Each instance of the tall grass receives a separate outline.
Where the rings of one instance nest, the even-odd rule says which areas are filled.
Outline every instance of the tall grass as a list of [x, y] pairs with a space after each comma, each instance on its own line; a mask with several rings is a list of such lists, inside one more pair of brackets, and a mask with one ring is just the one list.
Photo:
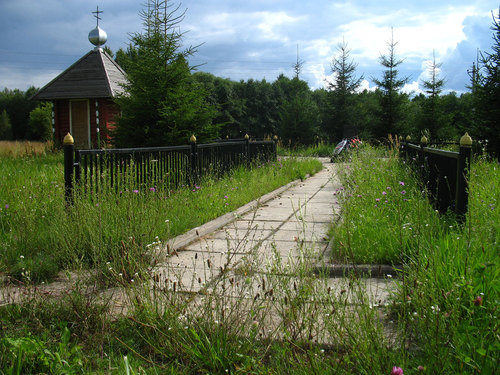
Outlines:
[[31, 141], [0, 141], [0, 156], [12, 156], [16, 157], [29, 156], [44, 155], [54, 150], [54, 145], [52, 141], [43, 142]]
[[497, 373], [500, 353], [499, 328], [500, 268], [499, 255], [500, 219], [500, 167], [498, 163], [479, 157], [472, 164], [469, 185], [469, 210], [466, 224], [458, 224], [452, 216], [441, 216], [433, 210], [412, 171], [393, 153], [383, 159], [379, 150], [367, 146], [352, 155], [351, 162], [345, 166], [345, 173], [341, 174], [345, 187], [336, 193], [343, 208], [342, 224], [333, 229], [335, 260], [359, 263], [390, 263], [403, 265], [403, 275], [392, 310], [410, 351], [409, 362], [426, 368], [429, 373]]
[[158, 186], [139, 191], [134, 188], [125, 189], [118, 194], [110, 188], [92, 196], [77, 192], [73, 207], [66, 207], [63, 196], [62, 158], [56, 154], [44, 157], [2, 158], [0, 164], [0, 183], [3, 187], [0, 193], [0, 239], [3, 251], [0, 255], [0, 270], [19, 280], [41, 281], [50, 279], [60, 270], [65, 268], [110, 267], [128, 277], [151, 265], [152, 257], [151, 244], [166, 243], [170, 238], [209, 221], [291, 181], [322, 169], [320, 162], [313, 160], [304, 161], [290, 160], [256, 166], [250, 171], [242, 167], [232, 171], [220, 180], [208, 178], [195, 187], [184, 187], [176, 191], [170, 191]]
[[291, 147], [279, 142], [277, 146], [277, 150], [279, 155], [286, 156], [292, 156], [315, 157], [328, 157], [332, 156], [335, 145], [331, 145], [326, 143], [321, 142], [317, 144], [308, 146], [299, 146]]

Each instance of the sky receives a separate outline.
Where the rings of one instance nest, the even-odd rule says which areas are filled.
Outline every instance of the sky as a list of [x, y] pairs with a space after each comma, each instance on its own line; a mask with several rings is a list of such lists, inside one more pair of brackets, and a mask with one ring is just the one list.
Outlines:
[[[339, 56], [338, 47], [343, 40], [350, 50], [350, 58], [357, 66], [355, 75], [363, 78], [361, 89], [375, 89], [374, 79], [381, 79], [384, 69], [380, 64], [380, 57], [389, 53], [388, 45], [392, 35], [396, 44], [395, 55], [404, 62], [398, 67], [400, 76], [409, 78], [403, 91], [411, 93], [422, 93], [422, 81], [428, 79], [429, 65], [435, 55], [436, 64], [440, 64], [439, 77], [445, 78], [445, 91], [465, 92], [470, 82], [468, 72], [476, 60], [478, 51], [489, 52], [493, 44], [492, 13], [497, 14], [500, 6], [498, 0], [355, 0], [348, 1], [327, 0], [186, 0], [170, 4], [186, 12], [178, 30], [184, 33], [183, 42], [185, 46], [197, 46], [197, 52], [189, 62], [200, 70], [237, 81], [252, 79], [273, 82], [281, 73], [290, 78], [294, 76], [293, 67], [298, 58], [303, 63], [300, 76], [313, 89], [325, 88], [327, 81], [332, 79], [331, 63], [333, 58]], [[31, 86], [42, 87], [93, 48], [88, 39], [88, 34], [97, 24], [92, 12], [98, 7], [103, 11], [99, 25], [108, 35], [107, 46], [114, 51], [127, 48], [132, 34], [144, 31], [140, 14], [146, 0], [0, 0], [0, 91], [5, 88], [25, 90]]]

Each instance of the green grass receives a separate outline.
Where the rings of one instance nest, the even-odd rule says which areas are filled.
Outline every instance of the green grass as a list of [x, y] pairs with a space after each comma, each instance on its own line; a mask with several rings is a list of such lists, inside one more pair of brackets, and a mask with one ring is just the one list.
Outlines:
[[458, 224], [452, 215], [442, 216], [433, 210], [412, 171], [393, 153], [387, 157], [377, 149], [367, 146], [357, 153], [353, 153], [341, 176], [344, 186], [336, 193], [343, 209], [342, 222], [332, 229], [334, 249], [333, 260], [339, 262], [400, 264], [404, 269], [392, 310], [393, 315], [399, 322], [411, 353], [407, 359], [408, 363], [424, 365], [430, 373], [497, 373], [500, 354], [499, 333], [500, 262], [498, 257], [500, 246], [500, 164], [480, 157], [473, 160], [469, 185], [469, 210], [465, 224]]
[[305, 146], [287, 147], [279, 142], [278, 147], [278, 154], [284, 156], [292, 156], [315, 157], [331, 157], [332, 156], [335, 145], [325, 144], [327, 143], [320, 142], [319, 144], [310, 146]]
[[298, 161], [294, 159], [256, 166], [249, 171], [241, 166], [219, 180], [208, 178], [192, 188], [185, 187], [173, 192], [159, 187], [153, 191], [148, 189], [138, 192], [131, 188], [118, 195], [113, 191], [101, 191], [97, 197], [89, 198], [86, 194], [76, 195], [74, 207], [66, 207], [63, 196], [62, 155], [50, 155], [45, 157], [28, 157], [22, 158], [2, 157], [0, 161], [0, 243], [3, 250], [0, 254], [0, 270], [18, 280], [36, 282], [50, 280], [59, 270], [94, 267], [104, 269], [111, 267], [126, 278], [152, 265], [151, 249], [188, 230], [233, 210], [291, 181], [316, 172], [322, 168], [321, 163], [315, 160]]
[[[195, 295], [151, 287], [149, 283], [125, 284], [125, 290], [134, 303], [129, 315], [120, 317], [107, 316], [108, 301], [101, 297], [99, 285], [78, 284], [60, 297], [27, 295], [19, 305], [0, 306], [0, 373], [19, 373], [19, 362], [25, 372], [133, 374], [191, 374], [195, 373], [234, 374], [390, 374], [393, 366], [401, 367], [405, 374], [494, 374], [499, 372], [499, 280], [500, 168], [498, 163], [479, 158], [474, 160], [470, 182], [470, 208], [466, 223], [460, 226], [450, 218], [440, 217], [430, 206], [410, 173], [393, 153], [365, 146], [351, 155], [343, 187], [338, 193], [344, 214], [342, 223], [333, 230], [338, 245], [335, 261], [358, 261], [387, 261], [402, 264], [404, 272], [395, 282], [395, 293], [387, 305], [369, 302], [361, 279], [353, 274], [332, 284], [325, 275], [312, 275], [307, 262], [286, 267], [277, 254], [263, 273], [252, 272], [251, 260], [241, 268], [249, 271], [224, 274], [213, 286], [220, 292]], [[201, 184], [201, 189], [173, 193], [165, 202], [176, 196], [183, 206], [202, 194], [214, 194], [208, 204], [226, 207], [236, 180], [225, 180], [218, 189], [215, 182]], [[145, 208], [136, 201], [157, 203], [158, 198], [145, 192], [141, 196], [130, 194], [121, 209], [147, 221]], [[97, 208], [95, 202], [77, 203], [75, 208], [92, 212], [117, 213], [104, 202]], [[9, 202], [1, 199], [2, 208], [29, 185], [13, 190]], [[140, 264], [141, 248], [136, 240], [137, 251], [128, 255]], [[126, 216], [114, 223], [135, 229]], [[263, 180], [269, 173], [257, 168]], [[156, 240], [154, 231], [144, 243]], [[165, 209], [158, 218], [164, 224]], [[82, 210], [81, 217], [93, 216]], [[56, 200], [62, 199], [61, 187]]]

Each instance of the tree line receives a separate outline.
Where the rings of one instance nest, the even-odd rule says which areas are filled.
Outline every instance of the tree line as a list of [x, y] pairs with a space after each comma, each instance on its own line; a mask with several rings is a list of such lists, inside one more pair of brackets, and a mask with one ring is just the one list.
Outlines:
[[[443, 94], [445, 79], [440, 76], [440, 65], [434, 57], [428, 68], [428, 79], [421, 82], [425, 92], [417, 95], [401, 92], [409, 78], [400, 76], [399, 67], [405, 61], [397, 56], [397, 44], [392, 36], [387, 45], [387, 53], [379, 58], [382, 69], [381, 78], [371, 77], [378, 87], [373, 91], [359, 89], [363, 77], [356, 74], [357, 64], [351, 59], [348, 44], [344, 41], [337, 46], [337, 51], [331, 62], [332, 81], [325, 83], [325, 87], [313, 90], [300, 78], [301, 64], [298, 60], [294, 67], [295, 76], [289, 78], [282, 74], [272, 82], [254, 79], [235, 81], [199, 71], [189, 65], [189, 57], [196, 53], [196, 47], [182, 47], [182, 34], [178, 28], [185, 15], [179, 8], [160, 0], [149, 0], [147, 8], [141, 15], [144, 22], [144, 30], [132, 35], [129, 47], [114, 54], [108, 50], [127, 73], [129, 83], [126, 88], [126, 94], [116, 99], [122, 111], [113, 136], [115, 145], [125, 147], [185, 144], [192, 133], [196, 135], [199, 141], [209, 141], [219, 138], [240, 138], [247, 134], [252, 138], [279, 137], [283, 143], [293, 146], [299, 144], [311, 144], [319, 140], [332, 143], [346, 137], [356, 136], [366, 139], [386, 138], [388, 134], [410, 135], [415, 141], [425, 134], [430, 140], [455, 141], [467, 131], [475, 140], [488, 140], [491, 151], [499, 155], [500, 140], [499, 89], [500, 32], [499, 15], [493, 15], [493, 37], [492, 52], [482, 52], [478, 63], [473, 65], [469, 92], [459, 94], [452, 92]], [[50, 139], [49, 126], [39, 124], [50, 120], [48, 105], [28, 102], [34, 88], [25, 93], [6, 90], [0, 94], [0, 139]]]

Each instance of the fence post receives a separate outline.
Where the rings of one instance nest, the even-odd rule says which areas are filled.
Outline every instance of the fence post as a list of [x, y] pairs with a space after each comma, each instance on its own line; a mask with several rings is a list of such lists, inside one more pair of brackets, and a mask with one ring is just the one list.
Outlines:
[[67, 205], [73, 205], [73, 181], [74, 159], [74, 140], [69, 131], [63, 139], [64, 159], [64, 169], [65, 191], [65, 198]]
[[198, 160], [198, 156], [196, 138], [194, 134], [190, 137], [190, 181], [191, 179], [190, 184], [194, 186], [197, 182], [198, 175], [197, 170]]
[[462, 222], [465, 220], [465, 215], [467, 211], [468, 203], [468, 179], [470, 168], [472, 149], [472, 138], [466, 133], [460, 138], [460, 146], [457, 167], [457, 175], [456, 194], [455, 198], [456, 202], [456, 206], [455, 210], [459, 221]]
[[246, 133], [244, 137], [245, 141], [245, 150], [246, 166], [249, 167], [250, 167], [250, 158], [249, 141], [249, 135], [247, 134]]

